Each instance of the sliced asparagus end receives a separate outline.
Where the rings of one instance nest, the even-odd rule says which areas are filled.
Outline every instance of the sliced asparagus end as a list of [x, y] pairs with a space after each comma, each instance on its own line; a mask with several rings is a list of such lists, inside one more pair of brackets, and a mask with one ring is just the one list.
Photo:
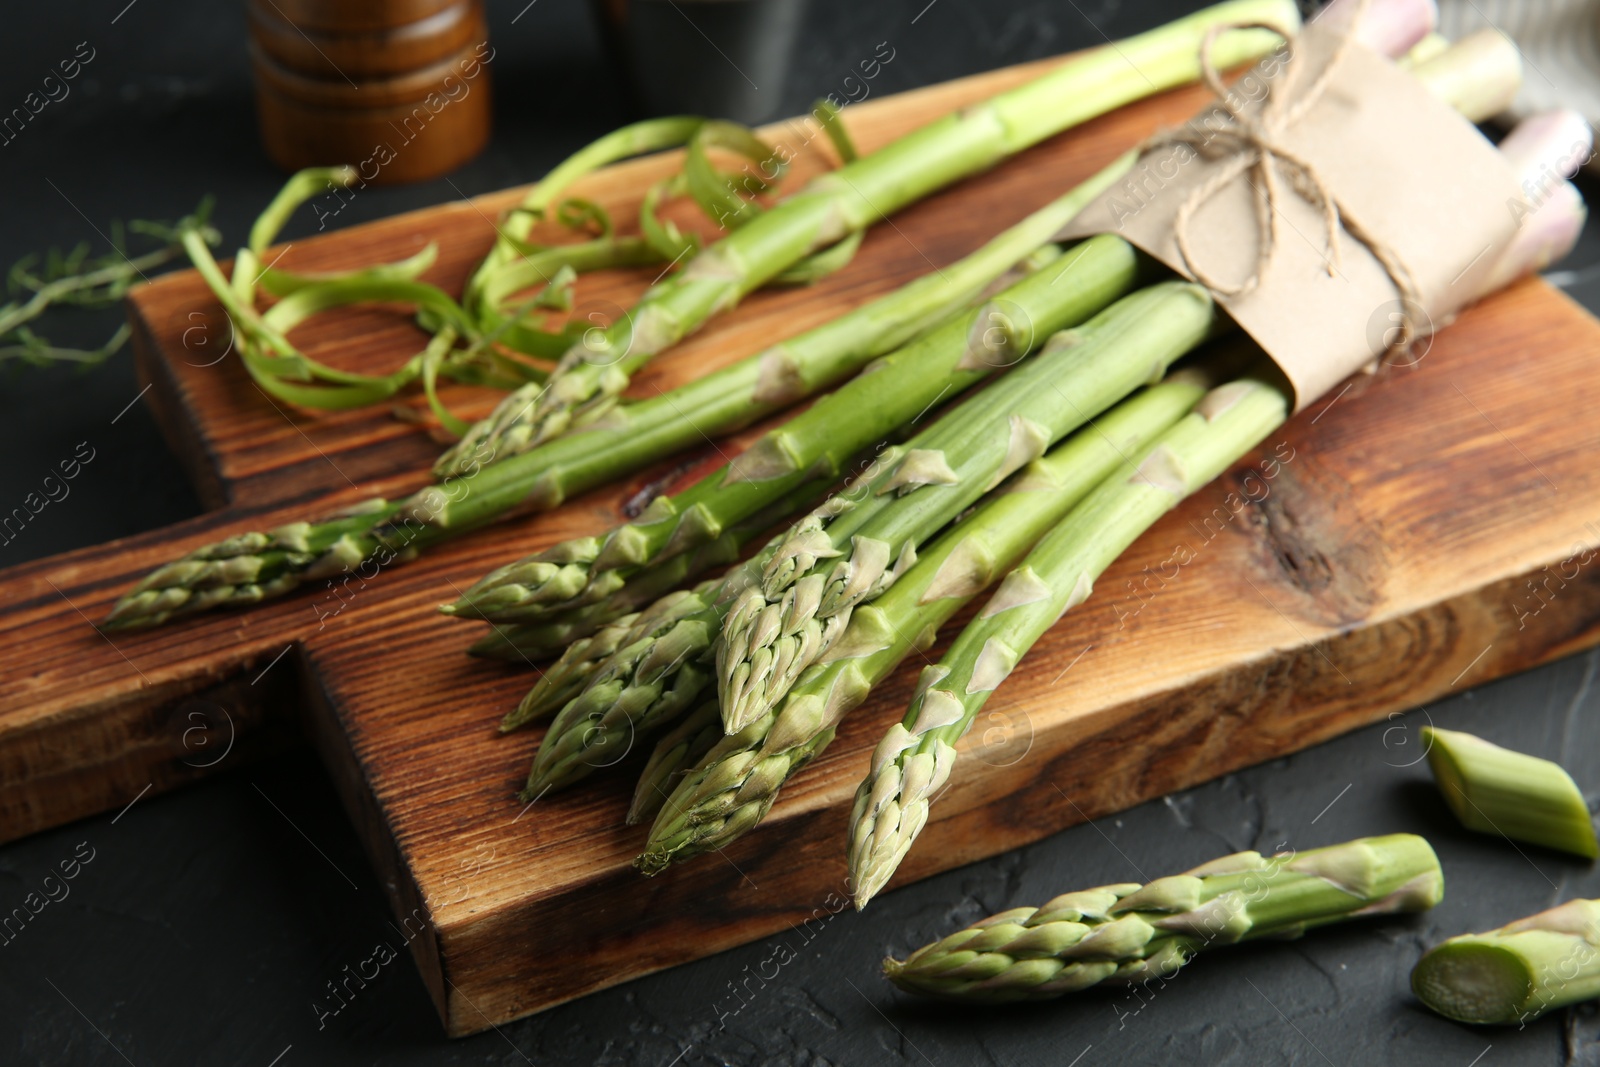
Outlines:
[[1524, 1008], [1535, 990], [1535, 978], [1527, 961], [1518, 953], [1504, 946], [1466, 941], [1454, 941], [1438, 946], [1423, 957], [1412, 973], [1412, 990], [1429, 1008], [1450, 1019], [1473, 1024], [1501, 1024], [1518, 1022], [1528, 1016]]
[[1442, 794], [1462, 824], [1467, 828], [1564, 851], [1591, 859], [1600, 856], [1600, 847], [1586, 801], [1566, 770], [1551, 761], [1506, 749], [1465, 732], [1426, 727], [1422, 731], [1429, 763]]

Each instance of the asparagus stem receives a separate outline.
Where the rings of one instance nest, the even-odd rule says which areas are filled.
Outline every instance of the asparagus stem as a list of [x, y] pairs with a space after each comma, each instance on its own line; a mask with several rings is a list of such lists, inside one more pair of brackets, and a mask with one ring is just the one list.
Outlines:
[[855, 606], [888, 589], [924, 541], [1017, 468], [1042, 453], [1050, 444], [1163, 372], [1169, 364], [1203, 340], [1215, 322], [1213, 303], [1203, 287], [1168, 281], [1126, 297], [1079, 328], [1055, 336], [1032, 361], [1002, 378], [903, 446], [886, 452], [864, 476], [792, 528], [763, 574], [761, 583], [747, 591], [730, 612], [717, 648], [718, 680], [726, 727], [733, 733], [773, 708], [798, 677], [842, 633]]
[[1470, 829], [1572, 853], [1592, 860], [1600, 855], [1600, 846], [1585, 799], [1569, 774], [1556, 763], [1504, 748], [1465, 732], [1428, 727], [1422, 728], [1429, 764], [1442, 794], [1461, 823]]
[[886, 884], [927, 821], [930, 802], [948, 780], [957, 755], [954, 744], [971, 726], [982, 706], [1038, 639], [1069, 609], [1086, 600], [1097, 577], [1144, 531], [1185, 497], [1214, 478], [1286, 419], [1288, 402], [1280, 388], [1246, 377], [1212, 390], [1196, 409], [1105, 480], [1029, 553], [937, 664], [924, 669], [917, 692], [902, 723], [892, 726], [874, 752], [871, 771], [856, 793], [848, 847], [852, 889], [859, 909]]
[[863, 701], [872, 688], [910, 654], [928, 647], [939, 627], [1006, 569], [1130, 452], [1137, 452], [1182, 417], [1204, 393], [1209, 380], [1199, 368], [1181, 371], [1124, 402], [1099, 421], [1018, 472], [1004, 489], [928, 547], [908, 573], [882, 596], [855, 613], [844, 636], [798, 682], [782, 706], [718, 744], [679, 785], [653, 827], [645, 853], [636, 863], [647, 873], [655, 873], [672, 863], [724, 845], [764, 817], [782, 784], [831, 740], [836, 723]]
[[[1079, 322], [1128, 290], [1138, 273], [1137, 253], [1119, 237], [1096, 237], [1007, 287], [981, 307], [950, 320], [899, 349], [792, 420], [766, 434], [737, 459], [679, 494], [659, 498], [637, 519], [602, 536], [574, 539], [489, 574], [446, 611], [495, 622], [526, 621], [594, 601], [642, 568], [715, 539], [730, 526], [795, 495], [810, 483], [831, 483], [853, 457], [916, 418], [943, 396], [954, 395], [1016, 357], [1001, 350], [1018, 339], [991, 324], [1017, 319], [1051, 329]], [[1026, 250], [1031, 250], [1127, 167], [1125, 158], [944, 273], [953, 284], [931, 284], [929, 275], [896, 294], [785, 344], [793, 358], [778, 366], [765, 356], [769, 382], [786, 391], [801, 367], [815, 368], [813, 354], [840, 351], [846, 332], [871, 333], [872, 308], [886, 305], [892, 319], [913, 286], [925, 297], [965, 301]], [[809, 392], [811, 381], [791, 388]]]
[[[648, 289], [631, 311], [570, 349], [545, 387], [526, 387], [510, 395], [469, 437], [507, 453], [501, 442], [534, 445], [558, 435], [614, 403], [633, 374], [650, 359], [797, 262], [852, 235], [942, 187], [983, 170], [1056, 133], [1132, 101], [1198, 78], [1198, 45], [1212, 28], [1247, 23], [1276, 25], [1288, 36], [1299, 26], [1297, 6], [1287, 0], [1228, 0], [1165, 26], [1094, 51], [1024, 85], [944, 117], [816, 179], [771, 210], [767, 210], [694, 256], [680, 272]], [[1226, 67], [1257, 58], [1280, 43], [1280, 35], [1260, 30], [1235, 30], [1219, 35], [1213, 53], [1218, 66]]]
[[1430, 91], [1473, 122], [1484, 122], [1507, 109], [1519, 90], [1522, 76], [1520, 52], [1514, 42], [1499, 32], [1486, 27], [1462, 38], [1440, 52], [1416, 62], [1410, 70]]
[[[1014, 264], [1048, 241], [1074, 214], [1131, 167], [1133, 156], [1129, 153], [1065, 196], [1045, 206], [962, 259], [800, 335], [781, 342], [701, 380], [693, 395], [676, 398], [679, 409], [694, 412], [693, 425], [707, 433], [728, 433], [850, 376], [873, 358], [897, 348], [967, 305]], [[475, 452], [488, 448], [501, 457], [516, 455], [528, 445], [533, 425], [514, 413], [528, 408], [529, 399], [512, 396], [501, 401], [496, 414], [477, 424], [444, 456], [434, 470], [439, 476], [456, 469]], [[631, 416], [638, 404], [619, 409]]]
[[1001, 912], [915, 951], [904, 961], [885, 959], [883, 969], [890, 981], [911, 992], [949, 999], [990, 1003], [1049, 999], [1105, 983], [1122, 985], [1169, 978], [1196, 953], [1212, 947], [1261, 938], [1296, 938], [1311, 928], [1359, 917], [1426, 910], [1443, 898], [1443, 877], [1436, 855], [1425, 840], [1409, 833], [1359, 839], [1333, 846], [1266, 857], [1255, 851], [1240, 852], [1147, 884], [1117, 884], [1064, 894], [1037, 908], [1022, 907]]
[[1411, 973], [1413, 992], [1432, 1010], [1457, 1021], [1476, 1024], [1527, 1024], [1551, 1009], [1600, 997], [1600, 900], [1576, 899], [1486, 933], [1461, 935], [1448, 940], [1426, 953]]

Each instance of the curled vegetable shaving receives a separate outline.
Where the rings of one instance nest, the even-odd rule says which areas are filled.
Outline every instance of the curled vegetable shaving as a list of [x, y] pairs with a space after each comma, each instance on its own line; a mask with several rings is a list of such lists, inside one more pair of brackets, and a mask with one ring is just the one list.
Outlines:
[[[571, 313], [577, 277], [596, 270], [678, 263], [701, 245], [659, 214], [664, 201], [685, 195], [710, 219], [729, 230], [743, 225], [765, 210], [756, 198], [772, 190], [786, 173], [788, 159], [748, 128], [719, 120], [679, 116], [639, 122], [608, 134], [568, 158], [537, 183], [497, 227], [496, 242], [465, 284], [460, 301], [420, 278], [437, 260], [438, 248], [432, 243], [408, 259], [329, 274], [297, 274], [263, 262], [266, 252], [297, 208], [326, 189], [349, 187], [357, 178], [350, 167], [310, 168], [294, 174], [258, 218], [227, 276], [209, 251], [216, 237], [198, 227], [175, 231], [172, 239], [191, 259], [228, 314], [238, 355], [253, 380], [268, 396], [304, 408], [340, 411], [384, 402], [418, 384], [441, 427], [458, 437], [468, 426], [444, 405], [437, 388], [441, 378], [509, 391], [545, 378], [548, 367], [579, 339], [589, 324], [580, 320], [548, 329], [541, 323], [548, 313]], [[432, 336], [422, 348], [389, 374], [373, 375], [340, 370], [310, 357], [293, 343], [290, 333], [317, 315], [364, 303], [412, 307], [419, 327]], [[683, 170], [647, 189], [639, 215], [639, 235], [619, 235], [605, 208], [589, 200], [561, 195], [574, 181], [599, 168], [639, 154], [683, 147]], [[860, 234], [798, 264], [778, 280], [786, 284], [806, 284], [848, 263], [860, 242]], [[843, 159], [855, 157], [834, 109], [818, 106], [817, 118]], [[546, 245], [531, 238], [535, 225], [549, 219], [579, 239]], [[718, 169], [713, 152], [742, 156], [746, 163], [737, 173]], [[277, 299], [264, 311], [257, 306], [260, 293]]]

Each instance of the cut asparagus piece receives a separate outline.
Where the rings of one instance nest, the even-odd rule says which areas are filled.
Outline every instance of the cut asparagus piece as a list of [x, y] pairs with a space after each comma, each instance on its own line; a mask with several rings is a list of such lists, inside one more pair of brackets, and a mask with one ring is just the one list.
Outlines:
[[510, 394], [469, 437], [507, 455], [513, 442], [542, 443], [611, 405], [636, 371], [652, 358], [803, 258], [847, 238], [946, 185], [986, 169], [1056, 133], [1125, 104], [1198, 78], [1200, 44], [1214, 29], [1244, 24], [1271, 25], [1282, 31], [1227, 30], [1216, 37], [1211, 56], [1220, 69], [1262, 57], [1299, 27], [1298, 7], [1289, 0], [1229, 0], [1168, 24], [1069, 61], [1031, 82], [945, 116], [808, 183], [804, 188], [695, 255], [679, 272], [649, 288], [632, 310], [569, 351], [547, 383]]
[[1213, 302], [1202, 286], [1166, 281], [1124, 298], [1079, 328], [1052, 337], [1041, 353], [900, 447], [888, 450], [862, 477], [793, 527], [756, 584], [741, 597], [727, 617], [717, 649], [718, 682], [726, 729], [734, 733], [776, 706], [797, 678], [843, 631], [854, 608], [890, 587], [921, 544], [995, 485], [1065, 435], [1164, 371], [1206, 337], [1216, 323]]
[[1554, 762], [1501, 747], [1468, 733], [1427, 726], [1422, 731], [1429, 764], [1439, 789], [1460, 822], [1470, 829], [1571, 853], [1591, 859], [1600, 856], [1600, 846], [1584, 796], [1568, 773]]
[[1129, 985], [1171, 976], [1196, 953], [1212, 947], [1263, 938], [1294, 938], [1315, 927], [1354, 918], [1427, 910], [1443, 897], [1443, 876], [1436, 856], [1426, 840], [1411, 834], [1396, 834], [1268, 857], [1253, 851], [1237, 853], [1147, 884], [1117, 884], [1064, 894], [1037, 908], [1022, 907], [1001, 912], [915, 951], [904, 961], [885, 959], [883, 969], [890, 981], [910, 992], [949, 999], [990, 1003], [1049, 999], [1102, 984]]
[[1455, 936], [1425, 953], [1411, 974], [1413, 992], [1432, 1010], [1457, 1021], [1478, 1024], [1526, 1024], [1552, 1009], [1600, 997], [1600, 900], [1576, 899], [1486, 933]]
[[1095, 580], [1135, 539], [1186, 496], [1212, 480], [1286, 419], [1289, 400], [1279, 386], [1245, 377], [1212, 390], [1189, 415], [1101, 483], [1010, 572], [977, 618], [962, 632], [938, 664], [923, 669], [918, 690], [903, 721], [890, 729], [874, 752], [871, 770], [857, 792], [848, 845], [851, 886], [859, 909], [885, 885], [925, 825], [931, 801], [948, 780], [957, 755], [955, 744], [969, 729], [983, 705], [1038, 640], [1066, 611], [1088, 599]]
[[797, 684], [780, 708], [716, 745], [676, 789], [652, 829], [646, 852], [636, 863], [647, 873], [655, 873], [671, 863], [725, 845], [764, 817], [782, 784], [831, 740], [835, 725], [908, 655], [928, 647], [939, 627], [1010, 566], [1127, 454], [1137, 452], [1187, 413], [1210, 383], [1201, 367], [1176, 372], [1166, 381], [1146, 389], [1024, 469], [988, 501], [931, 545], [905, 577], [879, 599], [856, 612], [844, 637]]

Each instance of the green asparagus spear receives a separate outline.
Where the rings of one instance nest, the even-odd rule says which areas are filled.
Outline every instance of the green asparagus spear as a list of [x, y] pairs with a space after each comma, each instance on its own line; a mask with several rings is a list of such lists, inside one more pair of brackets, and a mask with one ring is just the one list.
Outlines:
[[1152, 446], [1125, 462], [1034, 547], [1022, 564], [1008, 575], [988, 603], [937, 664], [924, 669], [917, 692], [903, 722], [892, 727], [874, 751], [871, 771], [858, 790], [852, 815], [848, 852], [852, 889], [859, 909], [886, 884], [927, 821], [929, 804], [948, 779], [957, 754], [953, 745], [970, 727], [981, 707], [1037, 640], [1069, 609], [1087, 599], [1098, 576], [1142, 533], [1183, 498], [1209, 482], [1285, 420], [1289, 403], [1281, 387], [1246, 377], [1217, 388]]
[[1425, 840], [1409, 833], [1359, 839], [1333, 846], [1266, 857], [1255, 851], [1239, 852], [1146, 885], [1118, 884], [1065, 894], [1038, 908], [1021, 907], [1002, 912], [915, 951], [905, 961], [884, 960], [885, 975], [910, 993], [985, 1003], [1049, 999], [1104, 983], [1120, 985], [1169, 978], [1200, 950], [1245, 940], [1298, 937], [1308, 929], [1353, 918], [1426, 910], [1443, 898], [1443, 877], [1436, 855]]
[[1013, 471], [1039, 455], [1055, 441], [1150, 380], [1206, 337], [1215, 323], [1214, 303], [1202, 286], [1169, 281], [1128, 296], [1079, 328], [1053, 337], [1041, 353], [901, 447], [887, 451], [866, 475], [794, 526], [763, 573], [761, 582], [738, 599], [727, 619], [717, 649], [718, 682], [726, 726], [732, 733], [772, 709], [801, 673], [843, 631], [854, 608], [890, 587], [923, 542]]
[[503, 454], [502, 442], [542, 443], [613, 404], [635, 372], [650, 359], [803, 258], [858, 233], [883, 218], [949, 184], [986, 169], [1056, 133], [1132, 101], [1198, 78], [1199, 43], [1214, 28], [1243, 24], [1271, 24], [1283, 31], [1237, 30], [1220, 34], [1211, 55], [1224, 68], [1262, 56], [1299, 27], [1298, 9], [1290, 0], [1228, 0], [1172, 23], [1074, 59], [1031, 82], [933, 122], [810, 182], [806, 187], [695, 255], [678, 273], [650, 288], [633, 308], [602, 333], [571, 348], [547, 383], [511, 393], [468, 438], [489, 443]]
[[472, 643], [467, 650], [469, 655], [514, 664], [533, 664], [561, 656], [573, 643], [592, 636], [604, 627], [635, 613], [627, 607], [618, 607], [613, 600], [553, 616], [543, 622], [519, 624], [491, 624], [489, 633]]
[[1576, 899], [1489, 932], [1456, 936], [1428, 951], [1412, 971], [1412, 991], [1432, 1010], [1457, 1021], [1478, 1024], [1526, 1024], [1552, 1009], [1600, 997], [1600, 900]]
[[[661, 600], [641, 614], [608, 657], [576, 666], [589, 677], [583, 689], [563, 705], [543, 737], [522, 796], [528, 800], [575, 783], [617, 758], [694, 706], [709, 681], [709, 671], [695, 658], [695, 650], [706, 640], [704, 616], [714, 604], [722, 583], [708, 583], [693, 592], [674, 594]], [[553, 702], [536, 686], [524, 701], [524, 720], [551, 708]], [[561, 662], [584, 657], [584, 650], [576, 645]]]
[[[594, 634], [599, 629], [651, 604], [707, 571], [736, 561], [750, 540], [790, 512], [808, 505], [815, 497], [803, 491], [791, 494], [783, 500], [691, 552], [677, 555], [634, 573], [629, 579], [610, 586], [602, 597], [562, 612], [538, 616], [538, 622], [495, 624], [492, 633], [469, 648], [472, 654], [519, 663], [562, 654], [571, 643]], [[454, 614], [460, 605], [451, 605]]]
[[1209, 380], [1199, 367], [1175, 372], [1166, 381], [1144, 390], [1018, 473], [1003, 489], [929, 547], [910, 571], [884, 595], [855, 612], [846, 634], [802, 677], [781, 707], [719, 742], [679, 784], [652, 829], [646, 852], [635, 863], [652, 875], [674, 862], [723, 846], [764, 817], [782, 784], [831, 740], [836, 724], [908, 655], [928, 648], [938, 628], [1009, 566], [1130, 453], [1137, 452], [1182, 417], [1205, 392]]

